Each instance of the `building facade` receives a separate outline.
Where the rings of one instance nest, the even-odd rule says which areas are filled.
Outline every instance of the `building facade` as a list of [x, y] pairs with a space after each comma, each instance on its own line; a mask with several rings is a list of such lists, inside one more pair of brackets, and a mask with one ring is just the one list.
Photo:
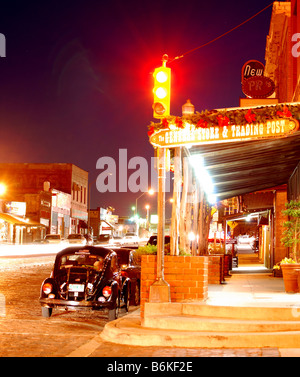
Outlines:
[[284, 2], [274, 2], [271, 19], [269, 33], [267, 37], [265, 57], [266, 62], [265, 67], [265, 75], [274, 81], [276, 90], [276, 96], [280, 103], [287, 102], [300, 102], [300, 0], [292, 0]]
[[[274, 2], [271, 19], [269, 33], [267, 37], [265, 57], [266, 62], [265, 67], [265, 75], [269, 77], [275, 82], [276, 94], [279, 103], [300, 102], [300, 0], [292, 0], [284, 2]], [[276, 258], [274, 262], [277, 262], [286, 256], [286, 248], [281, 244], [280, 240], [282, 232], [282, 224], [284, 220], [282, 216], [282, 210], [285, 209], [285, 202], [292, 200], [300, 200], [300, 162], [288, 181], [287, 192], [281, 191], [276, 194], [275, 199], [275, 203], [274, 220], [275, 224], [274, 231], [274, 247], [276, 251]]]
[[87, 202], [88, 172], [80, 168], [73, 164], [65, 163], [0, 163], [0, 182], [6, 186], [5, 200], [12, 200], [26, 203], [26, 214], [32, 219], [42, 224], [46, 227], [48, 233], [59, 233], [66, 237], [70, 233], [86, 233], [88, 216], [87, 209]]

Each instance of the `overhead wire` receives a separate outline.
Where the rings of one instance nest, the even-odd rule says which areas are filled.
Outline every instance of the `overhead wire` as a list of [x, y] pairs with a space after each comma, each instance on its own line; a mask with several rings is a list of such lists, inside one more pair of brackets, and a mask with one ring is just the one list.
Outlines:
[[169, 64], [176, 60], [180, 59], [193, 52], [204, 47], [205, 47], [218, 40], [232, 32], [245, 24], [263, 12], [271, 6], [274, 2], [272, 1], [271, 3], [261, 10], [254, 15], [249, 18], [233, 28], [226, 32], [211, 40], [210, 41], [203, 44], [186, 52], [185, 53], [174, 58], [169, 60], [168, 62]]

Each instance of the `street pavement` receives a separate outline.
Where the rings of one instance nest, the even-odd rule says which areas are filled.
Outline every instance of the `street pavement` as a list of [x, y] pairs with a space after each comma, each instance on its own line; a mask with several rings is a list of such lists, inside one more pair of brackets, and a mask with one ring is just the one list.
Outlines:
[[[112, 358], [129, 357], [149, 357], [154, 358], [169, 357], [278, 357], [282, 355], [278, 348], [232, 349], [208, 349], [164, 347], [144, 347], [123, 345], [102, 341], [100, 335], [107, 321], [106, 315], [98, 312], [56, 312], [50, 319], [46, 319], [41, 316], [41, 309], [38, 300], [41, 283], [50, 274], [54, 259], [53, 255], [45, 257], [17, 258], [0, 258], [0, 293], [4, 299], [5, 311], [0, 312], [0, 357], [74, 357], [78, 356], [85, 357], [108, 357]], [[135, 311], [136, 307], [130, 307], [130, 312]]]

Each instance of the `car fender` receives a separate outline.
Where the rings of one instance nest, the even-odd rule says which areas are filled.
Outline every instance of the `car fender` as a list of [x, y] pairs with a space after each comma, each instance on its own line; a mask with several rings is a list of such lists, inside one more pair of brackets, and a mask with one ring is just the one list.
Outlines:
[[123, 280], [122, 289], [122, 293], [125, 293], [130, 287], [130, 285], [131, 281], [129, 277], [127, 277]]
[[55, 280], [53, 278], [49, 277], [50, 278], [46, 278], [43, 282], [40, 289], [40, 298], [45, 298], [48, 296], [43, 292], [43, 288], [44, 284], [48, 283], [52, 284], [53, 288], [52, 292], [51, 293], [57, 294], [57, 286]]
[[113, 281], [111, 285], [112, 291], [111, 297], [110, 302], [111, 300], [111, 307], [110, 305], [109, 309], [112, 309], [118, 306], [118, 299], [120, 295], [120, 289], [119, 284], [115, 281]]
[[112, 296], [115, 297], [118, 295], [119, 287], [119, 285], [117, 281], [113, 281], [111, 284], [112, 292]]
[[131, 290], [130, 292], [131, 288], [131, 282], [130, 278], [126, 277], [128, 278], [124, 279], [122, 287], [121, 297], [125, 303], [126, 300], [127, 302], [128, 293], [130, 297]]

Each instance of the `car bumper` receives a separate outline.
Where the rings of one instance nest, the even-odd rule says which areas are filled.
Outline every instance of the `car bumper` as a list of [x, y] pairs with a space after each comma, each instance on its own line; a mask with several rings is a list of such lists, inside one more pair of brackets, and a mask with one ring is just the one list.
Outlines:
[[59, 307], [65, 308], [84, 309], [104, 309], [106, 308], [111, 309], [114, 307], [114, 303], [111, 301], [104, 302], [92, 301], [80, 300], [82, 301], [68, 300], [55, 299], [45, 298], [40, 298], [40, 302], [41, 306], [46, 307], [52, 308]]

